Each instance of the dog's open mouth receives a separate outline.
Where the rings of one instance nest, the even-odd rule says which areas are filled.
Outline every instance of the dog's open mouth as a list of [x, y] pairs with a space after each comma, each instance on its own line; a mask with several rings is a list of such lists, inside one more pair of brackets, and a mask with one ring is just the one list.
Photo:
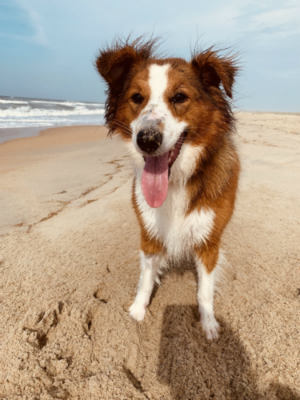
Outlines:
[[161, 206], [165, 200], [167, 196], [170, 171], [180, 152], [183, 143], [187, 135], [187, 129], [181, 135], [174, 147], [170, 151], [158, 156], [149, 156], [145, 157], [145, 164], [142, 176], [142, 192], [149, 206], [153, 208], [157, 208]]

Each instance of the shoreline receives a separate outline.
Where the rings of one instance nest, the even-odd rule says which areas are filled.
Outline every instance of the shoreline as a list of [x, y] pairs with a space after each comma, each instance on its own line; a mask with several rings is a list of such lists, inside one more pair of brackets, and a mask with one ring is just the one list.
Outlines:
[[0, 128], [0, 146], [5, 143], [9, 142], [13, 140], [23, 139], [40, 136], [44, 132], [52, 130], [68, 128], [77, 128], [86, 127], [93, 128], [91, 127], [97, 128], [105, 126], [103, 125], [65, 125], [59, 126], [52, 126], [51, 127], [47, 126], [16, 128]]
[[38, 136], [42, 130], [47, 129], [47, 127], [41, 127], [31, 127], [25, 128], [27, 127], [21, 128], [0, 128], [0, 145], [9, 141], [21, 138]]
[[[90, 141], [106, 138], [108, 130], [104, 125], [81, 125], [77, 126], [68, 126], [45, 128], [24, 128], [25, 130], [29, 129], [34, 132], [34, 135], [17, 137], [4, 142], [0, 142], [0, 149], [4, 147], [8, 148], [12, 146], [12, 143], [17, 143], [21, 146], [27, 147], [26, 144], [28, 142], [32, 139], [36, 139], [32, 143], [37, 143], [40, 141], [46, 141], [46, 138], [51, 137], [55, 138], [55, 140], [52, 144], [53, 146], [57, 145]], [[8, 128], [15, 130], [23, 130], [23, 128]], [[68, 137], [65, 135], [70, 135], [72, 130], [72, 137]], [[46, 144], [51, 146], [51, 142]], [[1, 134], [1, 128], [0, 131]], [[1, 149], [0, 152], [1, 155]]]
[[0, 144], [0, 171], [9, 170], [12, 168], [20, 167], [22, 165], [33, 162], [52, 153], [62, 152], [67, 149], [74, 149], [89, 143], [95, 142], [107, 138], [108, 129], [104, 126], [73, 126], [49, 128], [39, 131], [38, 135], [12, 139]]

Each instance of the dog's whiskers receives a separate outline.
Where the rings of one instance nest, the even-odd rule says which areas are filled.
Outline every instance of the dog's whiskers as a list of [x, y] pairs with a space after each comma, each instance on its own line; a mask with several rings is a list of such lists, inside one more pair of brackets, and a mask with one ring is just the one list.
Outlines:
[[120, 128], [124, 130], [127, 133], [131, 135], [132, 135], [132, 131], [131, 130], [127, 125], [122, 122], [117, 120], [113, 120], [113, 125], [115, 125]]

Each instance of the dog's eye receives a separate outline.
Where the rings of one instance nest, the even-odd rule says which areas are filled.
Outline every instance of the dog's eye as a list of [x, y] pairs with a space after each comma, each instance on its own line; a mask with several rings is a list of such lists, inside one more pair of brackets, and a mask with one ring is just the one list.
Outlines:
[[178, 93], [172, 98], [172, 102], [175, 104], [179, 104], [178, 103], [180, 104], [185, 102], [186, 101], [188, 97], [183, 93]]
[[134, 94], [133, 94], [131, 98], [134, 103], [136, 104], [140, 104], [142, 103], [144, 99], [140, 93], [136, 93]]

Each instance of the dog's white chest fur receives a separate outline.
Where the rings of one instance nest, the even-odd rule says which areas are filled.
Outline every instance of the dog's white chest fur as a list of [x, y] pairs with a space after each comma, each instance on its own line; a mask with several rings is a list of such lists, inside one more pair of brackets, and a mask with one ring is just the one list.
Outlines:
[[145, 227], [150, 236], [159, 240], [163, 243], [165, 249], [170, 257], [178, 257], [190, 251], [196, 244], [200, 245], [207, 240], [213, 227], [214, 219], [215, 215], [214, 211], [208, 208], [203, 208], [199, 211], [195, 210], [186, 217], [186, 213], [188, 206], [188, 199], [185, 187], [182, 185], [169, 184], [168, 193], [166, 200], [160, 208], [151, 208], [146, 202], [142, 193], [140, 177], [138, 174], [135, 183], [135, 192], [137, 201], [137, 205], [141, 213], [142, 219]]

